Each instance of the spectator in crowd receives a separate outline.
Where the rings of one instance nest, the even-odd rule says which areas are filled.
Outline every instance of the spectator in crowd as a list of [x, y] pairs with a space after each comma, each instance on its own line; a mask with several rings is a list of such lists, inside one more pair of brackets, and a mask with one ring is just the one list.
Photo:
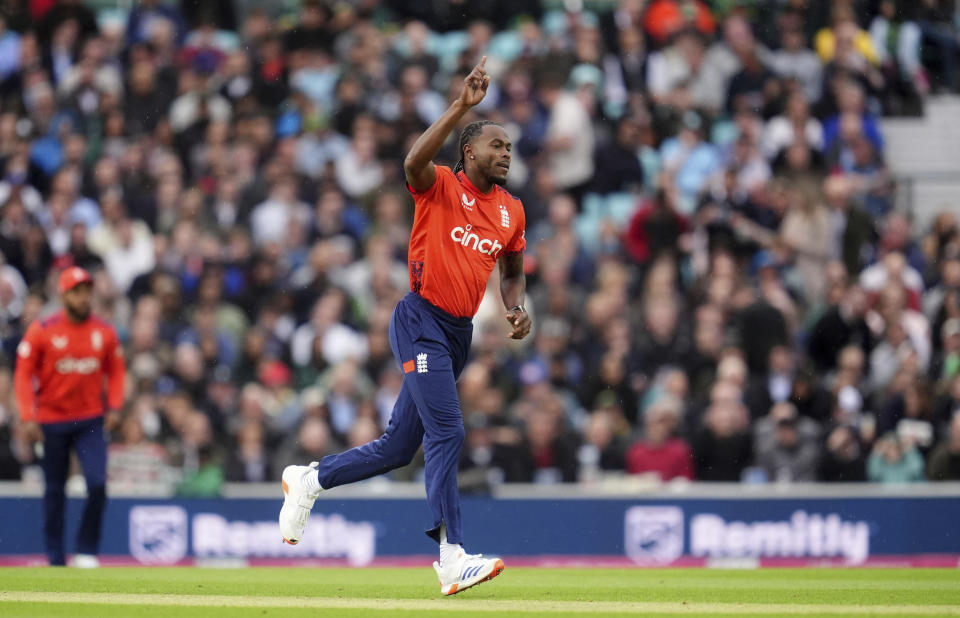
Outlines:
[[641, 142], [640, 129], [637, 120], [630, 116], [623, 116], [616, 124], [612, 140], [600, 145], [594, 156], [596, 164], [592, 187], [592, 191], [602, 194], [633, 189], [642, 184], [643, 174], [639, 154]]
[[564, 423], [554, 402], [548, 409], [535, 409], [530, 411], [525, 424], [524, 441], [525, 445], [522, 463], [522, 480], [526, 482], [543, 483], [569, 483], [577, 480], [576, 440], [564, 427]]
[[[121, 442], [111, 444], [108, 450], [107, 480], [111, 487], [120, 492], [141, 492], [157, 486], [162, 487], [171, 481], [166, 452], [163, 446], [146, 438], [143, 425], [147, 418], [134, 414], [125, 418], [120, 428]], [[135, 405], [150, 405], [149, 400], [141, 399]], [[149, 413], [141, 408], [140, 415]]]
[[784, 402], [791, 398], [794, 388], [795, 360], [790, 349], [786, 346], [779, 345], [769, 349], [767, 369], [764, 374], [754, 376], [749, 380], [745, 396], [745, 402], [754, 420], [766, 415], [773, 405]]
[[780, 49], [772, 53], [770, 63], [773, 70], [782, 80], [795, 80], [800, 87], [800, 91], [808, 101], [819, 101], [822, 90], [822, 75], [823, 67], [815, 52], [807, 47], [805, 34], [800, 28], [792, 27], [783, 30], [782, 35]]
[[844, 43], [844, 37], [849, 36], [852, 44], [858, 53], [868, 62], [877, 63], [877, 53], [873, 46], [869, 34], [858, 26], [853, 12], [849, 4], [844, 3], [836, 6], [833, 11], [831, 28], [824, 27], [815, 35], [814, 46], [822, 61], [829, 62], [838, 56]]
[[781, 483], [798, 482], [812, 482], [817, 480], [817, 468], [820, 458], [820, 431], [817, 423], [810, 418], [800, 416], [795, 406], [787, 401], [774, 404], [767, 416], [758, 420], [754, 427], [754, 448], [757, 465], [763, 470], [768, 481]]
[[680, 247], [680, 238], [689, 230], [689, 220], [678, 212], [679, 205], [679, 196], [674, 192], [666, 189], [658, 192], [653, 199], [638, 209], [630, 221], [625, 237], [626, 248], [632, 258], [641, 265], [647, 265], [658, 257], [675, 253]]
[[919, 7], [918, 23], [922, 36], [922, 42], [927, 44], [936, 51], [940, 64], [940, 68], [942, 76], [941, 87], [955, 92], [958, 86], [957, 75], [957, 54], [960, 47], [957, 37], [955, 22], [955, 10], [954, 3], [950, 0], [920, 0]]
[[149, 41], [154, 38], [156, 29], [162, 27], [160, 23], [167, 22], [175, 29], [177, 42], [182, 42], [186, 26], [183, 21], [183, 17], [177, 9], [158, 0], [144, 0], [132, 7], [127, 19], [126, 30], [126, 40], [128, 44], [135, 44]]
[[930, 376], [939, 381], [948, 382], [960, 374], [960, 318], [950, 318], [944, 322], [941, 331], [941, 341], [940, 352], [931, 367]]
[[663, 481], [669, 481], [677, 478], [694, 479], [694, 463], [690, 448], [684, 440], [677, 436], [682, 412], [680, 402], [670, 396], [663, 396], [644, 411], [643, 418], [643, 437], [628, 448], [626, 456], [626, 471], [631, 474], [653, 474]]
[[234, 451], [229, 454], [225, 468], [226, 480], [230, 482], [266, 482], [274, 477], [267, 451], [264, 428], [256, 422], [246, 422], [236, 432], [236, 446]]
[[695, 464], [695, 479], [705, 481], [716, 481], [739, 482], [744, 469], [751, 463], [753, 455], [749, 425], [749, 414], [741, 399], [741, 389], [732, 383], [719, 383], [714, 388], [716, 393], [710, 406], [705, 412], [702, 425], [694, 435], [692, 445]]
[[549, 168], [555, 180], [557, 189], [566, 191], [580, 198], [586, 190], [595, 170], [593, 156], [596, 140], [592, 116], [596, 104], [595, 91], [599, 88], [602, 75], [596, 67], [583, 64], [575, 67], [570, 76], [570, 88], [566, 89], [562, 81], [553, 77], [543, 84], [542, 93], [543, 102], [549, 111], [549, 117], [545, 145], [549, 152]]
[[[931, 278], [937, 282], [925, 291], [922, 301], [923, 312], [932, 323], [938, 321], [941, 312], [946, 309], [946, 303], [949, 298], [953, 304], [957, 304], [955, 295], [960, 288], [960, 257], [952, 257], [948, 255], [940, 255], [941, 251], [937, 248], [929, 248], [928, 263], [939, 263], [939, 272], [934, 272]], [[952, 226], [948, 221], [946, 232], [934, 231], [937, 235], [949, 238]], [[934, 223], [935, 228], [943, 224], [943, 219], [939, 218]], [[939, 239], [928, 239], [928, 244], [939, 244]]]
[[[829, 151], [836, 141], [841, 138], [842, 122], [846, 118], [848, 130], [855, 135], [862, 133], [879, 153], [883, 151], [884, 143], [877, 118], [867, 110], [865, 88], [856, 81], [843, 77], [837, 79], [836, 84], [833, 90], [836, 94], [836, 113], [827, 117], [824, 123], [824, 148]], [[855, 123], [858, 118], [860, 123]]]
[[869, 32], [873, 46], [878, 55], [878, 62], [888, 82], [904, 91], [905, 95], [912, 97], [929, 91], [930, 86], [928, 76], [921, 63], [921, 30], [908, 11], [915, 14], [915, 10], [909, 11], [902, 0], [883, 0], [879, 3], [878, 12], [870, 23]]
[[665, 140], [661, 146], [660, 155], [665, 175], [662, 185], [675, 184], [677, 189], [676, 208], [679, 213], [688, 215], [693, 211], [696, 199], [705, 188], [710, 177], [721, 169], [722, 161], [718, 148], [710, 142], [704, 140], [706, 129], [703, 118], [696, 111], [689, 111], [683, 114], [681, 129], [677, 136]]
[[600, 360], [596, 373], [588, 376], [581, 390], [580, 399], [584, 405], [591, 408], [597, 406], [603, 397], [611, 398], [614, 404], [620, 409], [623, 416], [631, 425], [635, 425], [638, 408], [637, 394], [630, 382], [628, 359], [616, 351], [608, 351]]
[[723, 108], [730, 80], [742, 67], [742, 58], [755, 55], [761, 63], [766, 64], [770, 53], [763, 45], [756, 40], [751, 24], [741, 12], [733, 11], [727, 16], [722, 25], [722, 38], [709, 47], [702, 70], [709, 81], [707, 90], [710, 94], [710, 98], [703, 107], [705, 112], [714, 113]]
[[791, 194], [791, 204], [781, 227], [781, 238], [784, 244], [794, 255], [794, 263], [797, 271], [802, 280], [805, 299], [808, 304], [816, 304], [823, 301], [826, 295], [825, 279], [822, 275], [831, 257], [831, 237], [829, 212], [819, 202], [817, 196], [811, 195], [805, 187], [797, 187]]
[[797, 91], [789, 95], [784, 113], [770, 119], [764, 130], [763, 143], [764, 154], [771, 159], [786, 149], [799, 142], [805, 143], [814, 150], [819, 152], [823, 150], [823, 130], [819, 120], [811, 116], [809, 106], [809, 99], [803, 91]]
[[905, 447], [894, 433], [882, 436], [877, 440], [868, 461], [867, 470], [868, 481], [884, 483], [903, 483], [924, 481], [924, 466], [923, 459], [919, 452], [913, 447]]
[[808, 354], [822, 372], [836, 367], [838, 355], [843, 348], [851, 344], [858, 345], [866, 355], [874, 345], [874, 336], [866, 322], [867, 299], [862, 288], [855, 284], [846, 289], [840, 302], [831, 308], [813, 325], [808, 343]]
[[866, 480], [866, 461], [859, 438], [853, 429], [845, 425], [838, 425], [831, 430], [827, 436], [825, 453], [820, 463], [818, 474], [818, 480], [828, 482], [853, 482]]
[[654, 0], [647, 9], [644, 19], [644, 27], [656, 44], [661, 45], [672, 35], [687, 29], [694, 29], [705, 35], [711, 35], [715, 28], [715, 22], [707, 4], [699, 0]]
[[592, 412], [584, 433], [584, 441], [578, 450], [577, 457], [579, 463], [578, 478], [582, 483], [597, 480], [602, 472], [614, 472], [624, 469], [624, 451], [626, 450], [622, 435], [624, 431], [624, 417], [615, 405], [599, 408]]
[[930, 455], [927, 467], [927, 477], [931, 480], [939, 481], [960, 480], [960, 411], [954, 411], [947, 434]]
[[317, 460], [330, 453], [339, 451], [340, 447], [333, 439], [328, 425], [325, 419], [312, 416], [305, 419], [296, 432], [292, 433], [276, 451], [270, 467], [274, 470], [280, 470], [296, 461]]
[[903, 448], [915, 447], [924, 455], [928, 453], [934, 445], [938, 432], [933, 417], [933, 403], [930, 386], [926, 380], [917, 379], [910, 382], [902, 392], [891, 392], [879, 410], [876, 430], [879, 436], [894, 433]]
[[751, 288], [744, 287], [737, 290], [737, 295], [731, 299], [734, 304], [731, 308], [736, 311], [732, 321], [743, 355], [746, 366], [744, 372], [748, 369], [757, 373], [762, 372], [763, 366], [772, 348], [786, 342], [788, 337], [788, 326], [783, 313]]
[[739, 54], [741, 69], [732, 76], [728, 85], [726, 101], [726, 108], [729, 113], [734, 114], [745, 111], [750, 111], [761, 114], [765, 118], [769, 118], [776, 112], [779, 105], [781, 94], [781, 84], [774, 74], [758, 56], [756, 48], [752, 48]]
[[19, 480], [21, 476], [21, 467], [17, 451], [19, 447], [15, 438], [15, 431], [13, 399], [12, 379], [9, 370], [3, 369], [0, 373], [0, 480]]
[[517, 482], [523, 480], [525, 472], [522, 468], [522, 453], [520, 433], [514, 428], [496, 424], [497, 420], [481, 414], [473, 414], [467, 418], [467, 433], [460, 461], [460, 483], [461, 491], [489, 491], [491, 485], [506, 482]]
[[177, 488], [177, 495], [191, 497], [218, 497], [224, 480], [224, 463], [220, 450], [214, 442], [209, 419], [201, 412], [191, 409], [182, 421], [180, 432], [182, 450], [179, 455], [184, 472], [184, 476]]
[[711, 85], [704, 70], [704, 63], [706, 51], [704, 39], [694, 30], [682, 30], [675, 34], [670, 45], [649, 54], [646, 87], [656, 104], [663, 110], [679, 114], [692, 109], [700, 109], [708, 107], [711, 101], [711, 94], [707, 90]]

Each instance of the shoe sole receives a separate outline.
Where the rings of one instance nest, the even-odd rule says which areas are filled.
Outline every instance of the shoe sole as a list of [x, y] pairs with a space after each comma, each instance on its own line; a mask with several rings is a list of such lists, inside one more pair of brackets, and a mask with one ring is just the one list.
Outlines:
[[[287, 483], [285, 480], [281, 480], [281, 487], [286, 500], [289, 493], [289, 488]], [[286, 538], [282, 536], [283, 542], [290, 545], [296, 545], [300, 541], [293, 541]]]
[[497, 559], [493, 569], [485, 578], [466, 586], [460, 587], [458, 583], [454, 583], [449, 591], [445, 593], [445, 596], [451, 596], [485, 582], [491, 580], [500, 574], [505, 570], [505, 566], [502, 560]]

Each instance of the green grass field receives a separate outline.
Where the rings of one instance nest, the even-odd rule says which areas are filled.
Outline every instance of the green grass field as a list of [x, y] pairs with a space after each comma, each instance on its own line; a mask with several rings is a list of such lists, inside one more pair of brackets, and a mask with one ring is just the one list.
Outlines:
[[503, 616], [737, 616], [960, 616], [960, 570], [834, 569], [727, 570], [563, 569], [510, 568], [497, 578], [450, 598], [441, 597], [432, 569], [249, 568], [245, 569], [168, 568], [105, 568], [94, 571], [41, 568], [0, 568], [0, 616], [7, 618], [55, 616], [109, 618], [182, 616], [212, 618], [332, 616], [475, 617]]

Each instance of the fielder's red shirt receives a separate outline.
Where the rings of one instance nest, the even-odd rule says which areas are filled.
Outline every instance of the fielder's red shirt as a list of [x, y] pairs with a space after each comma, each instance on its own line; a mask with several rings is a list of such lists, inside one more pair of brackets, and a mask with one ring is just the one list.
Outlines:
[[123, 352], [114, 329], [100, 318], [92, 317], [80, 324], [73, 323], [61, 312], [47, 319], [32, 323], [17, 349], [17, 362], [15, 374], [15, 390], [21, 417], [24, 421], [37, 421], [41, 423], [52, 423], [96, 417], [104, 413], [104, 391], [106, 385], [106, 399], [110, 409], [120, 409], [123, 404], [125, 371]]
[[525, 217], [522, 203], [497, 184], [486, 194], [479, 191], [462, 172], [454, 174], [449, 167], [436, 166], [436, 180], [432, 187], [421, 192], [408, 188], [414, 198], [415, 214], [408, 254], [411, 291], [420, 295], [436, 306], [457, 317], [474, 317], [479, 306], [492, 270], [502, 255], [525, 251]]

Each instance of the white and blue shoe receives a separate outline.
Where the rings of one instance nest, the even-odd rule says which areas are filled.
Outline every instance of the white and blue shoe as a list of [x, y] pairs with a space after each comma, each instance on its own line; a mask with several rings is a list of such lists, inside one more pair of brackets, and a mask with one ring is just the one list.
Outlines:
[[71, 564], [74, 568], [85, 569], [92, 569], [99, 568], [100, 564], [97, 556], [90, 554], [76, 554], [73, 559]]
[[308, 466], [302, 466], [292, 465], [285, 468], [282, 474], [281, 486], [285, 497], [279, 516], [279, 524], [283, 541], [292, 545], [299, 543], [303, 536], [304, 530], [312, 508], [316, 499], [319, 495], [319, 491], [311, 492], [305, 487], [304, 478], [307, 474], [313, 472], [318, 466], [318, 462], [313, 462]]
[[441, 584], [441, 594], [448, 596], [492, 579], [504, 571], [505, 566], [502, 560], [498, 558], [486, 558], [481, 554], [472, 555], [462, 551], [455, 560], [451, 560], [449, 564], [442, 567], [435, 561], [433, 566], [437, 573]]

